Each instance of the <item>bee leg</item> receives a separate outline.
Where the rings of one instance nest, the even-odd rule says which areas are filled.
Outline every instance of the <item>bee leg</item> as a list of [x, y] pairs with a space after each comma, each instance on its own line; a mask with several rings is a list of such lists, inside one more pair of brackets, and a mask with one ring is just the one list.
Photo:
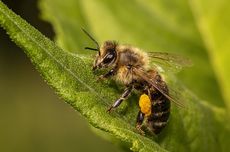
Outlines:
[[122, 102], [124, 100], [129, 96], [133, 88], [132, 86], [128, 87], [124, 90], [124, 91], [120, 98], [115, 101], [111, 107], [110, 105], [110, 107], [107, 111], [107, 112], [111, 112], [111, 110], [119, 106]]
[[114, 68], [110, 70], [106, 73], [105, 74], [98, 77], [98, 80], [103, 80], [112, 76], [115, 75], [115, 74], [117, 70], [117, 68]]
[[141, 129], [144, 119], [144, 115], [146, 115], [140, 111], [139, 111], [137, 116], [136, 125], [136, 129], [139, 131], [137, 132], [141, 132], [139, 133], [143, 135], [146, 133]]

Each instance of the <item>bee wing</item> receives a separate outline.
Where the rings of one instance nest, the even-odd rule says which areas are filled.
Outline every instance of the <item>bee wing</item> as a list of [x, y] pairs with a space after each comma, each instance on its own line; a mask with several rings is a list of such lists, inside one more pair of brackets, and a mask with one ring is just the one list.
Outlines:
[[181, 70], [181, 69], [185, 67], [189, 67], [192, 66], [192, 61], [189, 59], [185, 57], [175, 54], [164, 52], [148, 52], [148, 56], [150, 57], [150, 64], [160, 71], [160, 72], [164, 71], [177, 72]]
[[171, 89], [169, 89], [169, 95], [168, 92], [166, 92], [164, 88], [158, 84], [158, 82], [151, 78], [151, 77], [148, 73], [143, 70], [138, 70], [140, 69], [133, 68], [133, 72], [138, 76], [150, 84], [156, 89], [160, 92], [167, 98], [171, 101], [175, 103], [177, 106], [185, 108], [185, 105], [184, 104], [180, 102], [180, 97], [182, 97], [178, 91], [175, 91]]

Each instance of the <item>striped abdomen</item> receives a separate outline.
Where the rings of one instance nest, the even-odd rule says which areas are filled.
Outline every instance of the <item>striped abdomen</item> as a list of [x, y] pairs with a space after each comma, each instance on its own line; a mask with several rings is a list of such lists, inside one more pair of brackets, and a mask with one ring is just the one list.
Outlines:
[[152, 111], [150, 116], [148, 116], [148, 123], [150, 127], [152, 127], [153, 130], [155, 134], [157, 134], [161, 132], [161, 131], [166, 125], [168, 121], [170, 113], [170, 103], [169, 99], [168, 99], [163, 95], [159, 92], [157, 91], [156, 93], [155, 91], [150, 93], [151, 95], [151, 100], [152, 104], [151, 107], [151, 111]]

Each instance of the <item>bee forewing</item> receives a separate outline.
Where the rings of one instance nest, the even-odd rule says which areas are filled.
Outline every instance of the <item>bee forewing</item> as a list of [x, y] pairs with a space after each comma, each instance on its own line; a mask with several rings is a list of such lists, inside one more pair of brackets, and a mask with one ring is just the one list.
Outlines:
[[[163, 71], [177, 72], [181, 70], [182, 68], [187, 67], [191, 67], [193, 65], [191, 60], [185, 57], [175, 54], [164, 52], [148, 52], [148, 55], [150, 59], [150, 64], [160, 71], [160, 72]], [[160, 70], [158, 69], [161, 68]]]
[[134, 73], [150, 84], [161, 93], [167, 98], [171, 101], [175, 103], [176, 105], [180, 107], [185, 108], [185, 106], [182, 102], [181, 104], [180, 97], [180, 92], [175, 91], [171, 89], [169, 89], [169, 94], [166, 92], [165, 92], [163, 88], [161, 88], [156, 81], [153, 81], [155, 80], [150, 78], [152, 77], [148, 75], [148, 73], [143, 70], [139, 70], [138, 68], [138, 70], [134, 68], [133, 71]]

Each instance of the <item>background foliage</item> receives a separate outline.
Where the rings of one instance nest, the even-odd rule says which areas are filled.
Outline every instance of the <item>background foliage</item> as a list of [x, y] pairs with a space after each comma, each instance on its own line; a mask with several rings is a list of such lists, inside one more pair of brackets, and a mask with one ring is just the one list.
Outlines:
[[[62, 49], [70, 51], [75, 54], [64, 52], [25, 23], [20, 21], [20, 18], [15, 20], [21, 29], [13, 29], [14, 25], [13, 21], [3, 17], [8, 13], [4, 9], [2, 24], [16, 43], [23, 47], [28, 55], [45, 78], [67, 102], [80, 111], [93, 125], [114, 135], [118, 138], [127, 143], [128, 147], [132, 145], [133, 150], [142, 150], [147, 151], [151, 150], [190, 151], [215, 151], [219, 150], [226, 151], [230, 142], [227, 136], [229, 132], [228, 116], [229, 98], [227, 93], [229, 89], [229, 85], [227, 60], [229, 45], [229, 39], [226, 35], [228, 32], [228, 9], [222, 9], [222, 7], [228, 7], [227, 2], [223, 1], [217, 4], [213, 2], [206, 4], [206, 1], [153, 1], [132, 1], [132, 6], [129, 1], [96, 1], [90, 0], [78, 1], [70, 0], [63, 4], [62, 1], [55, 0], [42, 0], [39, 4], [43, 18], [52, 23], [56, 36], [56, 42]], [[124, 104], [123, 107], [112, 115], [107, 115], [105, 112], [106, 107], [119, 95], [121, 89], [113, 84], [111, 88], [106, 87], [112, 83], [99, 84], [94, 82], [94, 77], [90, 71], [90, 54], [81, 49], [90, 43], [90, 42], [80, 30], [82, 26], [90, 30], [101, 43], [103, 40], [112, 39], [119, 40], [120, 43], [129, 43], [148, 51], [155, 50], [180, 53], [190, 57], [194, 63], [194, 67], [188, 70], [181, 72], [176, 78], [170, 75], [167, 80], [172, 82], [172, 87], [182, 91], [183, 97], [189, 109], [178, 109], [173, 106], [171, 120], [169, 125], [165, 130], [162, 135], [153, 141], [152, 136], [143, 137], [137, 134], [134, 129], [135, 116], [137, 111], [137, 107], [135, 103]], [[94, 90], [107, 97], [108, 101], [99, 100], [95, 103]], [[35, 35], [35, 40], [28, 37], [31, 33]], [[182, 85], [177, 85], [183, 83], [188, 87], [186, 88]], [[20, 33], [16, 36], [11, 36], [17, 32]], [[48, 49], [42, 49], [38, 47], [41, 46]], [[131, 133], [126, 129], [130, 127]], [[79, 74], [84, 72], [84, 76]], [[83, 84], [86, 88], [81, 88]]]

